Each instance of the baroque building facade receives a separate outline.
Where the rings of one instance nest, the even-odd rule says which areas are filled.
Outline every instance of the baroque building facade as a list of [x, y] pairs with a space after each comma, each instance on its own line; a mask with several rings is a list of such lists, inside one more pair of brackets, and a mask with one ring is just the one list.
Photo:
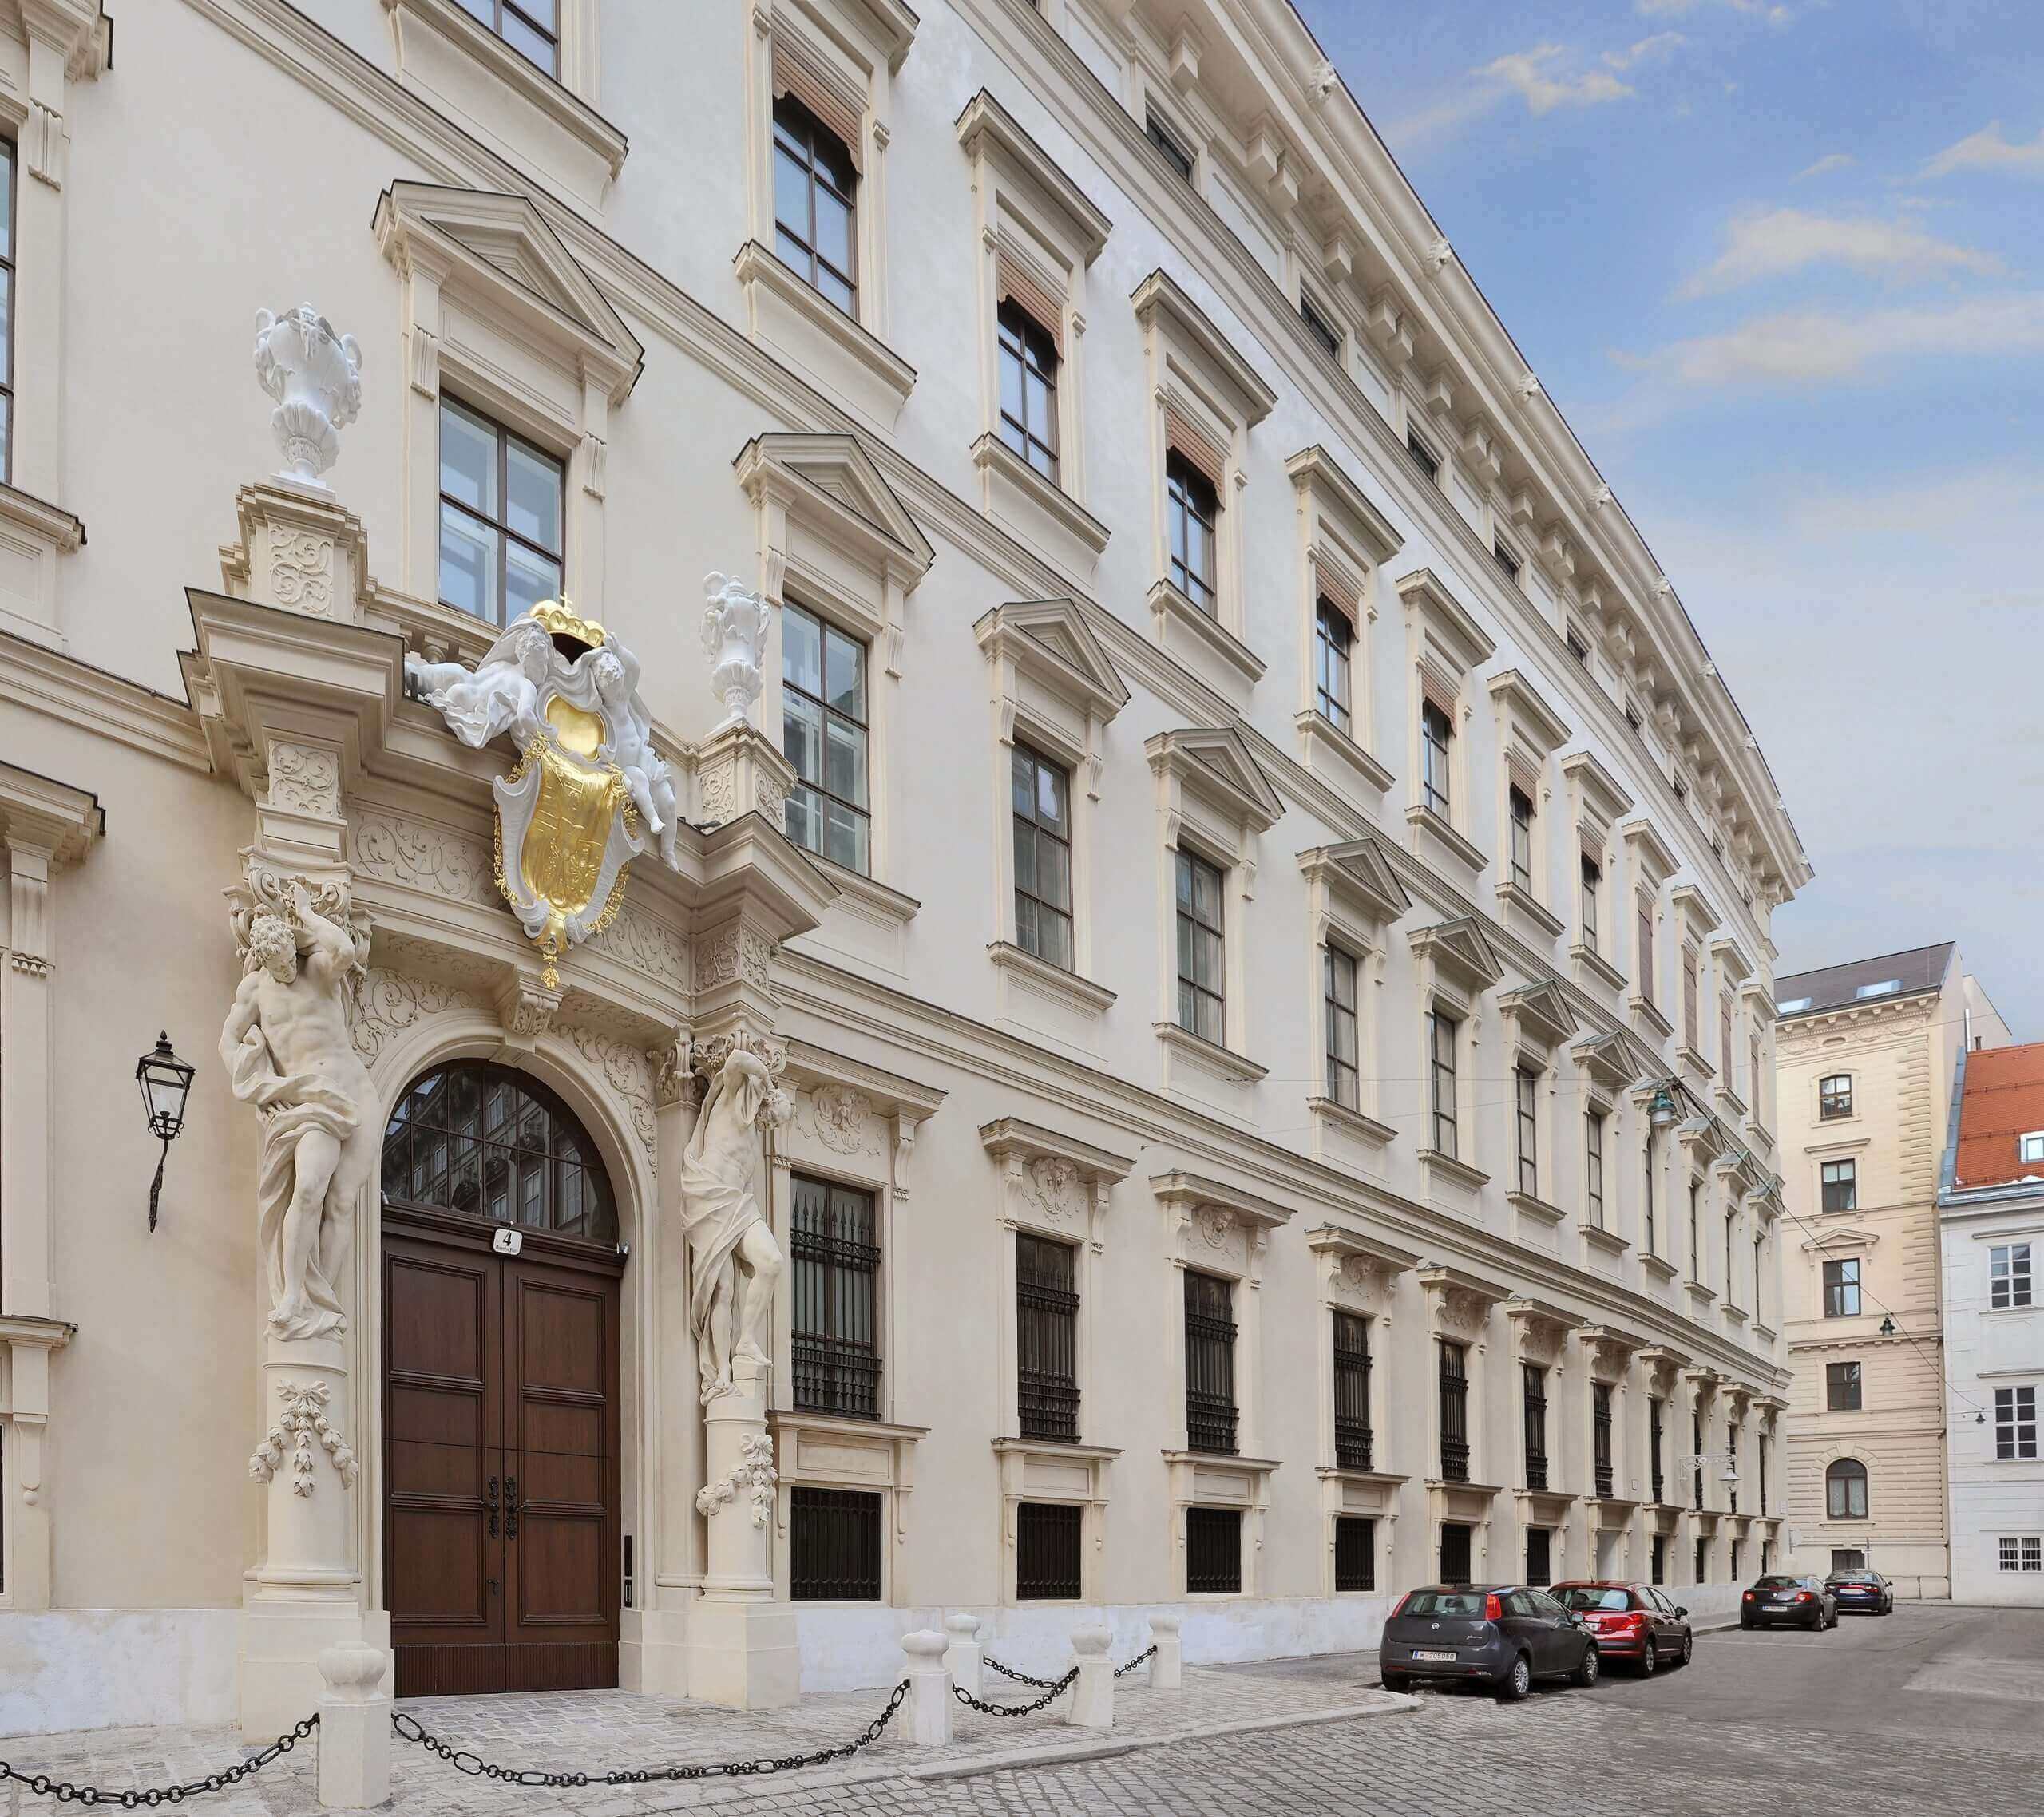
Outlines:
[[[0, 1423], [8, 1732], [228, 1716], [267, 1736], [310, 1704], [318, 1649], [338, 1639], [391, 1647], [398, 1691], [608, 1684], [749, 1704], [894, 1677], [901, 1633], [969, 1609], [1025, 1661], [1093, 1609], [1129, 1637], [1149, 1609], [1180, 1609], [1187, 1657], [1215, 1660], [1369, 1645], [1399, 1589], [1436, 1578], [1629, 1573], [1715, 1609], [1780, 1546], [1785, 1382], [1769, 918], [1810, 873], [1756, 742], [1669, 580], [1296, 16], [1281, 0], [771, 0], [691, 9], [446, 0], [167, 0], [105, 13], [91, 0], [27, 0], [0, 34], [14, 307], [0, 599], [0, 829], [11, 867], [0, 1062]], [[196, 1067], [156, 1208], [141, 1189], [159, 1149], [123, 1094], [160, 1027]], [[132, 182], [176, 145], [176, 181]]]
[[1953, 944], [1948, 943], [1777, 977], [1776, 1047], [1783, 1198], [1788, 1216], [1785, 1281], [1792, 1382], [1787, 1482], [1793, 1567], [1810, 1573], [1869, 1566], [1895, 1581], [1899, 1595], [1941, 1598], [1951, 1594], [1946, 1498], [1947, 1373], [1937, 1201], [1940, 1170], [1952, 1131], [1954, 1065], [1969, 1046], [2002, 1047], [2010, 1035]]

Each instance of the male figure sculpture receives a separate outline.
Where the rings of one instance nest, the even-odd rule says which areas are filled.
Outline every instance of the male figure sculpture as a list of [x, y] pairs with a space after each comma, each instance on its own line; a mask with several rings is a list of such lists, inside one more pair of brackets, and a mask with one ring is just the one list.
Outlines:
[[303, 882], [293, 882], [286, 909], [259, 908], [249, 923], [244, 973], [222, 1031], [220, 1049], [236, 1096], [256, 1105], [263, 1120], [258, 1192], [270, 1300], [269, 1326], [279, 1337], [307, 1338], [344, 1332], [347, 1325], [335, 1288], [358, 1195], [371, 1175], [381, 1133], [370, 1075], [355, 1051], [347, 1027], [346, 990], [351, 972], [362, 962], [349, 929], [315, 911]]
[[697, 1338], [703, 1403], [732, 1391], [733, 1359], [751, 1362], [763, 1371], [770, 1361], [764, 1348], [774, 1292], [783, 1260], [752, 1188], [760, 1147], [757, 1126], [763, 1108], [771, 1120], [785, 1119], [787, 1106], [762, 1059], [735, 1047], [711, 1084], [685, 1151], [682, 1180], [682, 1215], [691, 1268], [691, 1323]]

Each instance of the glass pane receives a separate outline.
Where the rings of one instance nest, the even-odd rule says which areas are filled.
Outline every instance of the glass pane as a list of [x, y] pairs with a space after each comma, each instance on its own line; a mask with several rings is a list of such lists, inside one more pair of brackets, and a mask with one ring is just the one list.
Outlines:
[[518, 10], [537, 24], [549, 31], [557, 31], [557, 14], [556, 0], [516, 0]]
[[1200, 1000], [1198, 1022], [1194, 1031], [1203, 1039], [1218, 1046], [1225, 1044], [1221, 1000], [1217, 997], [1203, 997]]
[[863, 730], [831, 715], [827, 722], [825, 785], [830, 792], [858, 806], [865, 806], [867, 800], [866, 735]]
[[1066, 779], [1063, 773], [1047, 766], [1039, 766], [1037, 772], [1037, 817], [1039, 823], [1064, 836], [1069, 836], [1066, 821]]
[[784, 752], [799, 778], [808, 783], [822, 781], [822, 711], [815, 703], [792, 691], [784, 692]]
[[1220, 873], [1212, 867], [1195, 863], [1194, 869], [1195, 907], [1201, 919], [1216, 927], [1220, 924], [1222, 914], [1220, 896]]
[[850, 284], [829, 272], [819, 270], [815, 279], [816, 289], [847, 315], [854, 314], [854, 293]]
[[441, 510], [438, 596], [446, 604], [490, 623], [500, 623], [496, 593], [497, 533], [444, 501]]
[[1018, 893], [1016, 904], [1016, 913], [1017, 944], [1026, 951], [1042, 955], [1038, 905], [1033, 897]]
[[482, 23], [493, 27], [495, 22], [495, 9], [491, 0], [458, 0], [458, 3]]
[[440, 491], [492, 517], [497, 514], [497, 441], [492, 426], [443, 398], [440, 417]]
[[1035, 792], [1035, 764], [1026, 752], [1018, 748], [1012, 751], [1011, 773], [1012, 810], [1016, 814], [1027, 819], [1033, 814]]
[[[0, 270], [0, 379], [4, 379], [6, 373], [6, 353], [11, 343], [11, 289], [13, 272], [8, 270]], [[0, 183], [4, 183], [6, 173], [3, 168], [0, 168]]]
[[811, 272], [812, 263], [806, 246], [785, 228], [779, 228], [776, 232], [775, 251], [782, 261], [806, 279]]
[[1000, 356], [1000, 408], [1004, 414], [1020, 421], [1024, 421], [1023, 380], [1020, 356], [1004, 346]]
[[866, 817], [833, 800], [824, 803], [826, 821], [824, 854], [835, 863], [863, 874], [869, 871], [868, 824]]
[[1051, 390], [1045, 380], [1032, 373], [1026, 379], [1025, 394], [1028, 411], [1027, 420], [1032, 433], [1047, 441], [1052, 438], [1051, 418]]
[[507, 493], [505, 522], [509, 528], [557, 556], [561, 552], [561, 509], [562, 470], [560, 464], [537, 450], [513, 440], [507, 451]]
[[1071, 905], [1070, 857], [1068, 847], [1046, 837], [1038, 841], [1039, 876], [1037, 893], [1056, 908], [1068, 910]]
[[1042, 956], [1053, 964], [1070, 970], [1072, 962], [1071, 947], [1071, 922], [1067, 916], [1045, 911], [1041, 916], [1041, 942], [1037, 949]]
[[822, 691], [821, 627], [818, 620], [805, 612], [789, 605], [782, 609], [783, 682], [820, 698]]
[[1204, 988], [1218, 992], [1222, 989], [1222, 943], [1219, 936], [1203, 928], [1196, 929], [1194, 944], [1195, 979]]
[[0, 477], [6, 477], [10, 472], [11, 398], [0, 394]]
[[816, 248], [818, 255], [840, 272], [850, 272], [852, 267], [850, 243], [850, 210], [846, 204], [821, 187], [815, 194]]
[[534, 30], [507, 9], [502, 19], [501, 34], [505, 42], [550, 76], [556, 73], [556, 47], [542, 34]]
[[774, 157], [775, 209], [777, 225], [787, 229], [796, 239], [806, 243], [809, 232], [808, 202], [810, 180], [805, 164], [791, 154], [785, 142], [777, 143]]
[[14, 164], [14, 148], [10, 143], [0, 142], [0, 257], [13, 258], [12, 214]]
[[506, 589], [506, 621], [520, 616], [539, 602], [558, 598], [563, 584], [560, 564], [549, 558], [535, 555], [514, 542], [508, 545]]
[[822, 850], [822, 819], [820, 799], [806, 786], [798, 784], [787, 798], [784, 809], [785, 827], [789, 839], [810, 852]]
[[1014, 824], [1015, 882], [1017, 889], [1033, 895], [1040, 893], [1036, 862], [1038, 841], [1034, 829], [1025, 821], [1018, 820]]
[[1190, 908], [1192, 899], [1192, 861], [1188, 853], [1178, 850], [1174, 853], [1176, 876], [1176, 900], [1182, 908]]
[[866, 719], [865, 691], [865, 646], [827, 625], [824, 627], [826, 702], [832, 708], [862, 722]]

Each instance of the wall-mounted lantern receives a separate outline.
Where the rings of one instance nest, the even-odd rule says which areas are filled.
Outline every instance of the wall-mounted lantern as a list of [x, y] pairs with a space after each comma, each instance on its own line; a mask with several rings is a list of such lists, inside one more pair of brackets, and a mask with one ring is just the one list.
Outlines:
[[153, 1233], [158, 1222], [158, 1204], [169, 1143], [181, 1132], [187, 1098], [196, 1069], [176, 1055], [164, 1031], [153, 1051], [144, 1055], [137, 1063], [135, 1075], [143, 1099], [149, 1132], [163, 1144], [149, 1196], [149, 1228]]

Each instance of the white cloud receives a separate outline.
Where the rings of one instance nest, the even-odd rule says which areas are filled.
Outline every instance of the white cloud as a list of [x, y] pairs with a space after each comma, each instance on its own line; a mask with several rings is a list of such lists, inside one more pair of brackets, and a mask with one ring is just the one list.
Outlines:
[[1800, 180], [1826, 174], [1852, 167], [1856, 160], [1852, 155], [1842, 153], [1832, 153], [1824, 156], [1797, 173], [1796, 180]]
[[1729, 224], [1724, 249], [1714, 262], [1682, 285], [1678, 295], [1692, 296], [1730, 289], [1820, 264], [1843, 264], [1868, 273], [1924, 276], [1942, 271], [1998, 272], [2002, 267], [1998, 258], [1939, 238], [1912, 223], [1820, 215], [1789, 207], [1746, 213]]
[[1635, 12], [1649, 18], [1674, 18], [1684, 16], [1710, 5], [1720, 5], [1741, 14], [1764, 18], [1770, 25], [1786, 26], [1794, 15], [1787, 5], [1773, 3], [1773, 0], [1635, 0]]
[[2000, 121], [1995, 121], [1931, 158], [1919, 173], [1923, 179], [1935, 179], [1961, 171], [1972, 170], [2044, 178], [2044, 130], [2030, 142], [2012, 142], [2005, 137]]
[[[1930, 307], [1895, 308], [1851, 316], [1820, 311], [1782, 313], [1756, 319], [1727, 332], [1681, 340], [1645, 355], [1614, 354], [1622, 366], [1689, 387], [1742, 382], [1804, 386], [1851, 380], [1875, 366], [1899, 359], [1963, 354], [1973, 358], [2044, 353], [2044, 294], [2030, 291]], [[1630, 421], [1641, 420], [1636, 410], [1625, 414]]]
[[1621, 50], [1604, 53], [1602, 61], [1612, 70], [1624, 71], [1642, 63], [1662, 60], [1686, 43], [1687, 40], [1678, 32], [1664, 30], [1638, 41]]
[[1547, 43], [1527, 51], [1507, 54], [1472, 73], [1503, 83], [1523, 97], [1531, 114], [1540, 117], [1558, 108], [1592, 106], [1628, 98], [1637, 92], [1607, 70], [1594, 69], [1571, 74], [1557, 73], [1557, 64], [1567, 56], [1563, 46]]

